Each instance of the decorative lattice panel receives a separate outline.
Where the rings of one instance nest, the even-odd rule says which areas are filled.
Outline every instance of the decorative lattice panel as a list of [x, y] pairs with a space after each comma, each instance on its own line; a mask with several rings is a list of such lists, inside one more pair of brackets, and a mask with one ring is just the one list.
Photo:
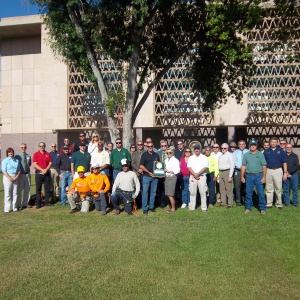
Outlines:
[[[296, 124], [300, 122], [300, 79], [299, 75], [300, 67], [300, 62], [290, 62], [290, 58], [296, 56], [292, 48], [293, 45], [287, 45], [283, 47], [278, 46], [269, 51], [264, 51], [273, 44], [270, 35], [273, 29], [279, 29], [285, 25], [291, 25], [298, 29], [299, 25], [299, 15], [292, 19], [281, 20], [275, 17], [271, 18], [265, 18], [261, 26], [254, 29], [248, 32], [247, 37], [248, 43], [252, 45], [254, 49], [254, 59], [256, 66], [256, 72], [248, 92], [248, 105], [249, 113], [248, 124], [259, 124], [263, 125], [272, 124], [277, 125], [284, 124], [288, 125], [292, 124]], [[300, 40], [299, 30], [294, 33], [294, 44], [299, 44]]]
[[[69, 128], [107, 128], [107, 118], [106, 120], [104, 105], [100, 94], [93, 84], [91, 84], [83, 74], [78, 71], [74, 65], [70, 65], [69, 70]], [[100, 67], [104, 75], [104, 79], [109, 89], [115, 90], [122, 88], [122, 84], [120, 72], [120, 66], [109, 57], [103, 53], [99, 53], [97, 58]], [[123, 120], [123, 113], [122, 108], [118, 106], [115, 109], [115, 118], [116, 116], [118, 126], [122, 126]]]

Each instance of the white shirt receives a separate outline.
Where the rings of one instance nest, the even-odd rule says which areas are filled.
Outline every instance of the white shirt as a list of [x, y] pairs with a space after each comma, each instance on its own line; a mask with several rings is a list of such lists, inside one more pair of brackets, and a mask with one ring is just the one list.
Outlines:
[[97, 163], [97, 164], [101, 165], [99, 166], [101, 167], [107, 164], [110, 164], [110, 160], [109, 153], [107, 151], [103, 150], [103, 151], [99, 153], [98, 151], [94, 153], [93, 154], [91, 157], [91, 163], [92, 165]]
[[217, 161], [219, 158], [222, 154], [223, 153], [219, 152], [216, 153], [212, 151], [211, 153], [211, 157], [212, 156], [216, 157]]
[[[195, 173], [199, 173], [203, 168], [209, 168], [209, 163], [208, 158], [204, 155], [200, 153], [199, 156], [196, 156], [194, 153], [188, 160], [187, 167], [192, 169]], [[202, 174], [206, 174], [206, 171], [205, 173]]]
[[167, 157], [165, 161], [165, 167], [168, 171], [172, 171], [174, 173], [170, 173], [166, 172], [166, 176], [171, 175], [175, 175], [180, 173], [180, 167], [179, 160], [174, 156], [173, 156], [170, 158]]
[[131, 191], [134, 193], [133, 198], [136, 198], [140, 191], [140, 183], [138, 178], [135, 172], [131, 171], [126, 171], [128, 172], [121, 171], [117, 176], [115, 181], [114, 182], [112, 190], [112, 193], [115, 193], [117, 188], [119, 188], [124, 191], [131, 192]]
[[225, 153], [220, 156], [218, 162], [220, 172], [222, 170], [226, 170], [230, 169], [229, 177], [231, 177], [233, 176], [234, 168], [234, 159], [233, 154], [227, 151]]

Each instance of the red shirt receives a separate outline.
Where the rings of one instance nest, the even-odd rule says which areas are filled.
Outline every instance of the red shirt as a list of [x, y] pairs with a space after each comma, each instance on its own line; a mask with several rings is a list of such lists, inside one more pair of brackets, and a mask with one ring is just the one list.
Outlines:
[[190, 176], [190, 173], [187, 167], [187, 162], [185, 162], [185, 158], [183, 157], [181, 157], [180, 160], [180, 170], [182, 174], [182, 175], [187, 177]]
[[37, 164], [40, 168], [45, 169], [48, 167], [50, 161], [51, 163], [52, 161], [50, 153], [46, 152], [42, 153], [39, 151], [38, 151], [34, 153], [33, 158], [33, 162], [37, 163]]

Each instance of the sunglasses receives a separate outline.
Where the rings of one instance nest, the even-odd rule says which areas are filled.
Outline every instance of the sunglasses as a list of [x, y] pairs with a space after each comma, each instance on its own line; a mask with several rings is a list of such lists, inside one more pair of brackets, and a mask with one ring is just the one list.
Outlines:
[[218, 146], [214, 146], [213, 148], [220, 148]]
[[223, 150], [229, 149], [227, 148], [220, 148]]
[[86, 172], [76, 172], [79, 174], [84, 174]]
[[103, 147], [103, 144], [98, 144], [98, 147]]
[[122, 144], [122, 142], [116, 142], [116, 144]]
[[148, 148], [153, 148], [153, 146], [148, 146]]
[[172, 154], [174, 152], [165, 152], [168, 154]]
[[99, 136], [92, 136], [92, 138], [99, 138]]
[[280, 142], [280, 144], [284, 144], [283, 145], [287, 143], [283, 142]]
[[79, 135], [79, 137], [85, 137], [85, 135]]
[[142, 144], [138, 144], [138, 146], [145, 146]]
[[128, 165], [122, 165], [122, 167], [128, 167]]
[[55, 146], [50, 146], [53, 147], [57, 147]]
[[41, 147], [45, 148], [45, 146], [43, 145], [38, 146]]
[[21, 147], [22, 149], [26, 149], [28, 147]]

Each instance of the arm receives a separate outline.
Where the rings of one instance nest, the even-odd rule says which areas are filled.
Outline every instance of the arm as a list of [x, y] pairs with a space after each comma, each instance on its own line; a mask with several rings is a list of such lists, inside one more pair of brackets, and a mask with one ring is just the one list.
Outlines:
[[283, 180], [284, 182], [287, 178], [287, 164], [285, 161], [283, 164]]
[[152, 172], [150, 172], [143, 166], [145, 165], [140, 165], [140, 170], [141, 168], [142, 172], [149, 174], [151, 177], [154, 177]]
[[261, 182], [262, 183], [264, 184], [266, 181], [266, 174], [267, 168], [265, 164], [262, 168], [262, 173], [263, 173], [262, 177]]
[[135, 190], [134, 195], [131, 197], [135, 198], [137, 197], [140, 191], [140, 183], [138, 178], [136, 174], [134, 174], [134, 178]]
[[242, 165], [241, 170], [241, 182], [243, 183], [247, 182], [245, 180], [245, 174], [246, 166], [244, 165]]
[[73, 178], [75, 173], [74, 170], [74, 164], [75, 163], [71, 162], [71, 168], [72, 176]]

